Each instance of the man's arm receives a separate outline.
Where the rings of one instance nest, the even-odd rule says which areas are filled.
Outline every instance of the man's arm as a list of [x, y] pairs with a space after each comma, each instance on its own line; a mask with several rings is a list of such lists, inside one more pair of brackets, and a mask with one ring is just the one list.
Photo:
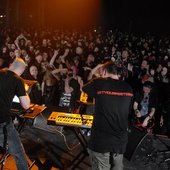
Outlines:
[[53, 55], [49, 63], [49, 65], [53, 66], [54, 63], [56, 58], [59, 53], [59, 49], [57, 50], [55, 50]]
[[65, 92], [67, 93], [71, 93], [74, 89], [70, 86], [69, 82], [70, 84], [70, 79], [67, 77], [65, 80]]
[[145, 127], [148, 125], [150, 119], [153, 117], [156, 110], [155, 108], [151, 108], [151, 111], [148, 115], [144, 120], [142, 126]]
[[99, 71], [98, 73], [99, 68], [103, 67], [103, 64], [99, 64], [91, 70], [89, 74], [87, 80], [88, 78], [88, 81], [92, 79], [95, 74], [96, 77], [100, 77]]
[[29, 109], [30, 105], [30, 99], [27, 93], [26, 96], [20, 96], [19, 98], [21, 106], [25, 109]]
[[138, 102], [134, 101], [133, 107], [134, 111], [136, 117], [141, 117], [141, 114], [138, 108]]
[[82, 91], [86, 93], [91, 97], [94, 97], [96, 93], [94, 81], [94, 79], [93, 79], [87, 83], [82, 87]]

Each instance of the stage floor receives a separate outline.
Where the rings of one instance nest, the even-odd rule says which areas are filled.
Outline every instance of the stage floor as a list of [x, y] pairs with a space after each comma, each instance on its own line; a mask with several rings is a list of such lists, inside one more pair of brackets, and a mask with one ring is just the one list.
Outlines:
[[[80, 142], [77, 138], [72, 128], [67, 127], [67, 128], [56, 127], [54, 128], [51, 126], [47, 128], [42, 127], [38, 127], [34, 125], [30, 125], [28, 122], [23, 128], [20, 134], [27, 156], [29, 164], [35, 161], [34, 165], [32, 166], [31, 170], [69, 170], [73, 169], [78, 170], [90, 170], [90, 160], [87, 154], [84, 159], [79, 162], [81, 163], [74, 167], [77, 160], [81, 158], [80, 156], [84, 156], [83, 148]], [[161, 168], [156, 165], [156, 160], [155, 162], [150, 160], [146, 161], [142, 164], [135, 164], [131, 161], [125, 158], [124, 157], [124, 170], [167, 170], [170, 166]], [[9, 156], [6, 161], [4, 169], [12, 170], [16, 170], [15, 163], [12, 157], [13, 156]], [[150, 141], [150, 137], [146, 136], [145, 139], [141, 139], [145, 142]], [[141, 160], [142, 156], [142, 153], [138, 153], [138, 155], [136, 154]], [[75, 163], [72, 163], [75, 158]], [[90, 138], [86, 136], [87, 140]], [[143, 150], [142, 146], [147, 144], [141, 144]], [[155, 145], [160, 145], [159, 143]], [[80, 153], [79, 157], [77, 155]], [[169, 143], [169, 138], [168, 141]], [[146, 158], [146, 153], [145, 156]]]

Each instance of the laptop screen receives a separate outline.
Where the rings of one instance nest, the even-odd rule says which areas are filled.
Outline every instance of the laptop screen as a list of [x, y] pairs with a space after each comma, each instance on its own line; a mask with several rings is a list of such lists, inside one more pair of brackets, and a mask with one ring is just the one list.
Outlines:
[[12, 102], [16, 103], [20, 103], [20, 102], [19, 98], [15, 95]]

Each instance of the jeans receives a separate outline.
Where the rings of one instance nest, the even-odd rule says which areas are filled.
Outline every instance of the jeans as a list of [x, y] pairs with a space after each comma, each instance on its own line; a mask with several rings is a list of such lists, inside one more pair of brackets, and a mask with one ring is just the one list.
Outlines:
[[[14, 159], [18, 170], [28, 170], [28, 161], [27, 163], [25, 152], [22, 144], [18, 133], [13, 124], [12, 121], [6, 125], [6, 129], [7, 135], [6, 133], [7, 139], [7, 148], [4, 149], [7, 149], [8, 153], [12, 155]], [[4, 133], [4, 129], [5, 123], [0, 123], [0, 146], [4, 148], [4, 142], [5, 138]]]
[[90, 159], [91, 157], [92, 170], [123, 170], [123, 154], [114, 154], [113, 152], [113, 154], [109, 152], [105, 153], [101, 153], [95, 152], [89, 149]]

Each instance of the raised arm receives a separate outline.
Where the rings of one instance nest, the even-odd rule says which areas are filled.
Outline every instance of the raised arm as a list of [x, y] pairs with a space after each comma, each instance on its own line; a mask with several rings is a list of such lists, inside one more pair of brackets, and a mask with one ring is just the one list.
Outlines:
[[49, 65], [53, 66], [51, 65], [53, 65], [56, 58], [59, 53], [59, 49], [57, 50], [55, 50], [53, 55], [49, 63]]

